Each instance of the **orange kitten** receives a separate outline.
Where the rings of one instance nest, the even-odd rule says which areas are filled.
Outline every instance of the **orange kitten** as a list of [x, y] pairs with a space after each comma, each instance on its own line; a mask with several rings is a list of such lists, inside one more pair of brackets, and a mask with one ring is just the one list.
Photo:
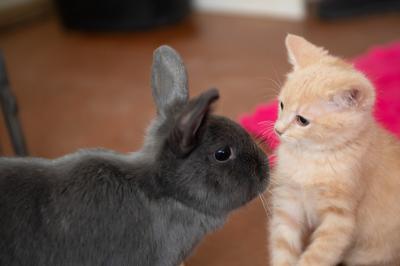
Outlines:
[[273, 266], [332, 266], [342, 262], [348, 265], [387, 265], [400, 266], [400, 142], [377, 124], [373, 119], [372, 112], [375, 99], [375, 91], [371, 83], [348, 63], [336, 57], [329, 55], [327, 51], [310, 43], [300, 36], [288, 35], [286, 41], [289, 57], [295, 69], [288, 75], [279, 97], [281, 110], [274, 128], [282, 141], [277, 152], [278, 159], [274, 175], [273, 202], [270, 243]]

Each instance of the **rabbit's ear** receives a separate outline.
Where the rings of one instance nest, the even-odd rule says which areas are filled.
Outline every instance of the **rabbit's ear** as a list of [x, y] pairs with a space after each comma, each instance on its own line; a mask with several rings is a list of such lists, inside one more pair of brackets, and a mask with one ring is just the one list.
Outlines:
[[157, 106], [158, 112], [160, 114], [164, 114], [168, 106], [177, 103], [186, 103], [189, 97], [187, 79], [187, 75], [185, 67], [178, 53], [171, 47], [165, 45], [155, 49], [153, 56], [152, 75], [151, 79], [152, 83], [152, 89], [153, 97]]
[[199, 138], [200, 130], [201, 126], [205, 121], [211, 107], [211, 104], [219, 98], [219, 94], [217, 89], [210, 89], [199, 96], [193, 100], [186, 106], [178, 120], [172, 133], [170, 140], [171, 147], [175, 152], [179, 156], [184, 156], [188, 154], [196, 145]]

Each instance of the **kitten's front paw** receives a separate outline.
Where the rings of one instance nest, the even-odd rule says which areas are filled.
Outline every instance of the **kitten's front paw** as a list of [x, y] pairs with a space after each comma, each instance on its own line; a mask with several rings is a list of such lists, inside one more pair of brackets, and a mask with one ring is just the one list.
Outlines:
[[297, 266], [328, 266], [321, 263], [321, 262], [317, 257], [302, 257], [296, 265]]
[[297, 266], [295, 264], [288, 262], [283, 262], [279, 263], [272, 263], [271, 266]]
[[297, 264], [293, 262], [286, 260], [281, 260], [283, 261], [275, 262], [271, 262], [270, 266], [271, 265], [272, 266], [297, 266]]

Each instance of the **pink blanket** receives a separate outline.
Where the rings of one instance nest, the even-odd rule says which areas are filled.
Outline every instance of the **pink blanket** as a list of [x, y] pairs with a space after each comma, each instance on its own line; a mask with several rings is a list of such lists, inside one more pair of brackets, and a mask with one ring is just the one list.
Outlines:
[[[375, 117], [383, 126], [396, 135], [400, 137], [400, 41], [386, 46], [379, 47], [375, 47], [365, 54], [358, 57], [353, 60], [355, 67], [367, 75], [374, 84], [377, 92], [377, 99], [374, 113]], [[279, 142], [274, 132], [270, 130], [266, 130], [266, 125], [271, 123], [276, 120], [278, 108], [276, 100], [271, 102], [259, 105], [253, 113], [243, 115], [240, 119], [241, 125], [249, 132], [256, 137], [261, 139], [266, 142], [270, 149], [275, 149]]]

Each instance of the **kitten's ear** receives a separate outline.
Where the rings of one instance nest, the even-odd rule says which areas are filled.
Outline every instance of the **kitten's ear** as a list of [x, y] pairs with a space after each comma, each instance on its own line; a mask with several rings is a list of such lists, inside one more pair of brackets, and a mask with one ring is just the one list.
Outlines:
[[212, 103], [216, 101], [219, 97], [218, 89], [210, 89], [188, 103], [189, 104], [185, 107], [177, 121], [173, 131], [169, 139], [170, 144], [174, 151], [176, 155], [182, 157], [188, 154], [196, 145], [198, 140], [201, 133], [201, 125], [205, 122], [209, 112], [211, 108]]
[[288, 34], [285, 40], [286, 47], [288, 52], [289, 61], [293, 66], [295, 70], [307, 66], [316, 62], [328, 54], [327, 51], [320, 47], [318, 47], [308, 41], [302, 37], [292, 34]]
[[351, 89], [344, 90], [339, 92], [332, 96], [331, 101], [337, 108], [344, 109], [354, 107], [356, 107], [362, 104], [363, 98], [364, 98], [360, 89], [355, 88], [351, 88]]

